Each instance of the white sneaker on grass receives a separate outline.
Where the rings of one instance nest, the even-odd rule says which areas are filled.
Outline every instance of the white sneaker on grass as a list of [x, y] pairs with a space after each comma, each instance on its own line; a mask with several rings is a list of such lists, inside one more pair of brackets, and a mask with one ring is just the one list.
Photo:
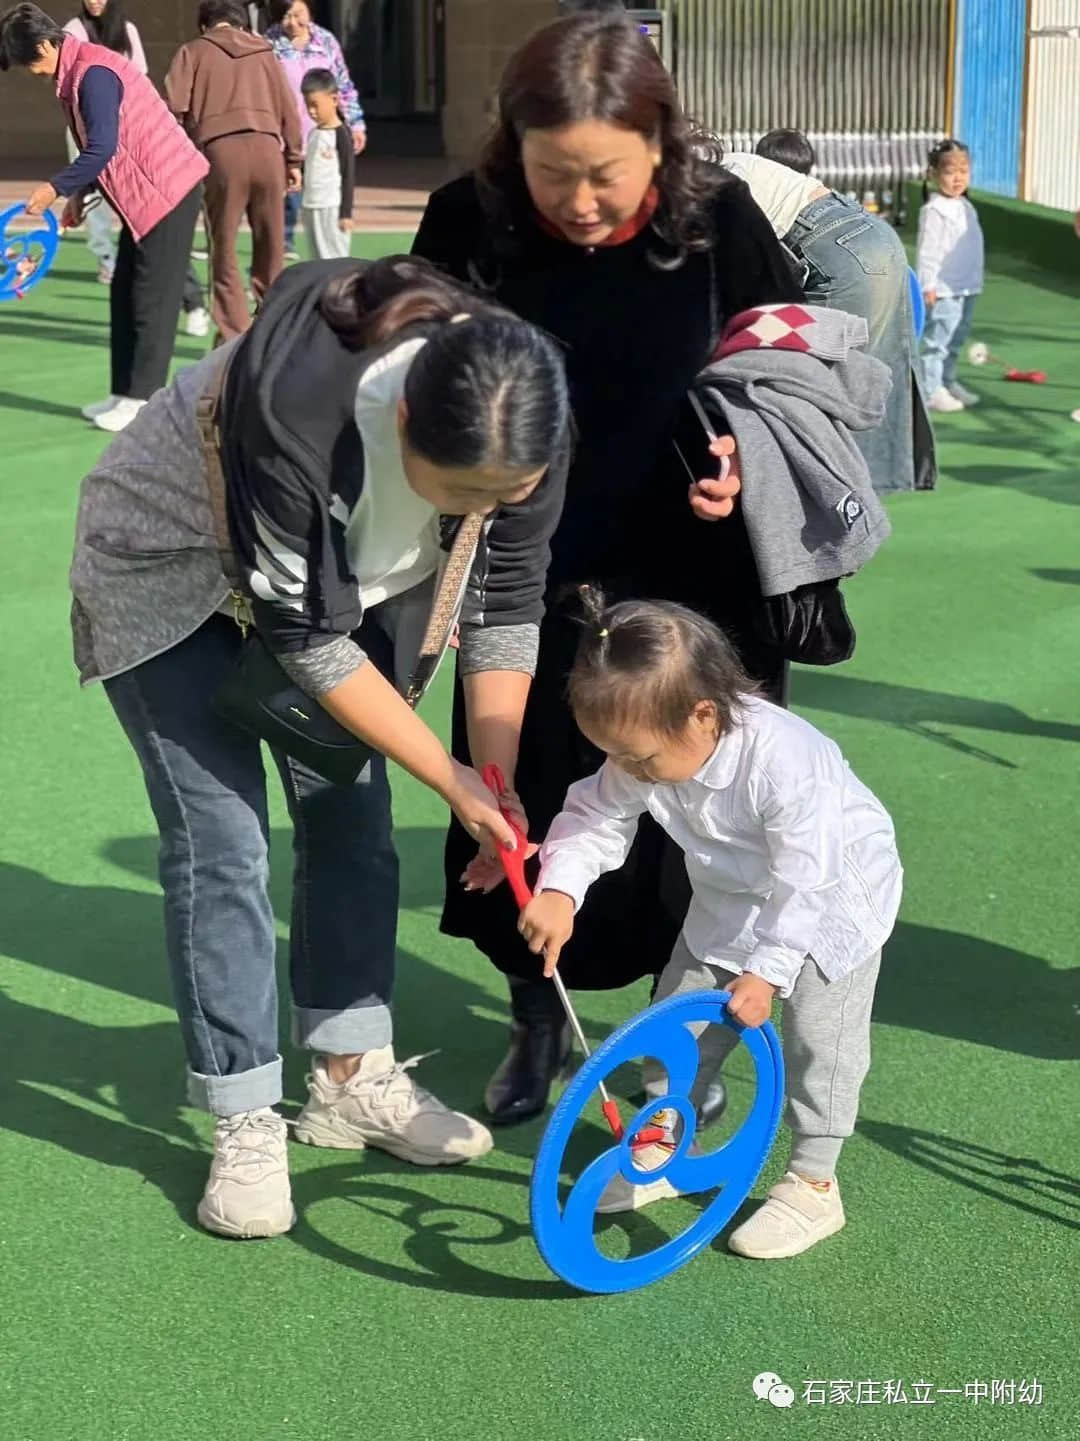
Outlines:
[[846, 1220], [837, 1182], [834, 1177], [827, 1192], [820, 1191], [790, 1170], [771, 1189], [764, 1204], [728, 1238], [728, 1247], [734, 1253], [754, 1259], [779, 1259], [795, 1256], [842, 1229]]
[[95, 419], [97, 415], [102, 414], [114, 408], [120, 398], [115, 395], [111, 394], [103, 400], [89, 404], [81, 408], [81, 413], [85, 419], [91, 420]]
[[484, 1156], [494, 1145], [488, 1129], [465, 1114], [450, 1110], [430, 1092], [417, 1085], [409, 1073], [425, 1057], [419, 1056], [395, 1064], [392, 1046], [366, 1052], [356, 1073], [341, 1085], [333, 1083], [320, 1059], [307, 1079], [310, 1096], [295, 1124], [295, 1138], [307, 1144], [338, 1149], [359, 1149], [370, 1145], [417, 1165], [448, 1165]]
[[947, 388], [949, 393], [962, 404], [966, 409], [979, 404], [981, 397], [957, 382], [953, 382]]
[[[597, 1214], [611, 1214], [638, 1210], [656, 1201], [677, 1198], [685, 1194], [676, 1189], [665, 1176], [635, 1184], [628, 1181], [620, 1174], [616, 1174], [605, 1189], [596, 1208]], [[644, 1171], [656, 1170], [671, 1157], [674, 1147], [672, 1142], [655, 1142], [634, 1150], [634, 1162]], [[692, 1142], [686, 1154], [692, 1156], [701, 1155], [701, 1149], [697, 1142]]]
[[125, 429], [147, 402], [143, 400], [126, 397], [116, 397], [112, 408], [96, 413], [92, 418], [95, 426], [108, 432], [117, 433]]
[[184, 322], [184, 329], [186, 334], [191, 337], [202, 338], [208, 336], [211, 321], [209, 312], [203, 307], [197, 307], [185, 313]]
[[265, 1238], [289, 1232], [297, 1219], [292, 1203], [286, 1153], [286, 1125], [283, 1118], [271, 1108], [262, 1108], [218, 1119], [214, 1135], [214, 1153], [209, 1179], [197, 1212], [199, 1223], [206, 1229], [221, 1235], [239, 1239]]
[[930, 411], [948, 413], [961, 411], [965, 408], [964, 403], [943, 386], [937, 389], [927, 400], [927, 406]]

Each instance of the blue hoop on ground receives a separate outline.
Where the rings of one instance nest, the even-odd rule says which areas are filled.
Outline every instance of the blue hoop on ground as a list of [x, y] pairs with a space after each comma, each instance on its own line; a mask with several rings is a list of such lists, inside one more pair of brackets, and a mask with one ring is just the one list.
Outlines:
[[926, 309], [924, 297], [915, 270], [909, 266], [908, 274], [914, 332], [916, 340], [920, 340], [924, 331], [926, 315]]
[[[40, 218], [42, 223], [38, 229], [16, 232], [9, 238], [7, 231], [10, 223], [25, 213], [25, 205], [17, 204], [0, 213], [0, 301], [20, 297], [44, 278], [55, 259], [59, 242], [59, 227], [54, 215], [47, 211]], [[37, 245], [41, 248], [41, 256], [32, 272], [20, 281], [17, 268], [19, 261], [31, 255], [31, 249]]]
[[[533, 1171], [530, 1193], [531, 1222], [540, 1253], [555, 1275], [582, 1291], [613, 1294], [643, 1287], [683, 1266], [709, 1244], [745, 1201], [770, 1153], [779, 1123], [784, 1094], [784, 1069], [779, 1039], [770, 1023], [755, 1029], [742, 1028], [727, 1014], [727, 992], [703, 991], [670, 998], [632, 1018], [610, 1036], [583, 1065], [558, 1102], [540, 1144]], [[688, 1194], [723, 1187], [718, 1195], [686, 1231], [645, 1256], [615, 1261], [599, 1253], [593, 1230], [597, 1204], [606, 1186], [616, 1174], [635, 1184], [666, 1176], [675, 1188]], [[705, 1156], [689, 1157], [695, 1118], [688, 1096], [699, 1065], [698, 1044], [686, 1025], [693, 1022], [722, 1023], [738, 1031], [753, 1060], [757, 1084], [753, 1106], [742, 1127], [719, 1149]], [[562, 1162], [576, 1120], [593, 1098], [598, 1083], [619, 1066], [642, 1055], [657, 1059], [667, 1070], [670, 1095], [649, 1102], [627, 1127], [623, 1139], [594, 1159], [579, 1177], [560, 1211], [558, 1191]], [[662, 1107], [676, 1108], [684, 1122], [680, 1140], [670, 1160], [657, 1170], [645, 1172], [636, 1167], [631, 1149], [632, 1136]]]

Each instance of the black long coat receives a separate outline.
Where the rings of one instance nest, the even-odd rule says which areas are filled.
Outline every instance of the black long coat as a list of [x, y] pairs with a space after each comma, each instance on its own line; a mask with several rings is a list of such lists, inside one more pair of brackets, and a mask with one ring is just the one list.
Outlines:
[[[413, 252], [441, 265], [459, 279], [483, 283], [499, 302], [552, 335], [564, 348], [572, 404], [579, 435], [563, 515], [553, 542], [547, 617], [542, 625], [539, 663], [525, 718], [516, 781], [534, 836], [543, 836], [572, 782], [596, 770], [604, 759], [578, 732], [565, 700], [565, 682], [576, 648], [578, 624], [572, 589], [583, 580], [602, 583], [612, 599], [633, 596], [677, 600], [706, 612], [729, 631], [752, 675], [777, 699], [783, 699], [785, 663], [760, 637], [761, 593], [740, 513], [713, 524], [696, 519], [686, 499], [691, 478], [717, 473], [701, 429], [685, 401], [686, 393], [728, 318], [755, 304], [802, 299], [769, 224], [742, 182], [727, 176], [711, 204], [714, 244], [672, 268], [654, 263], [672, 254], [650, 225], [626, 243], [586, 250], [551, 235], [523, 208], [507, 236], [495, 237], [470, 175], [432, 194]], [[663, 967], [678, 936], [689, 895], [682, 858], [647, 817], [625, 867], [593, 886], [559, 966], [567, 986], [603, 989], [621, 986]], [[447, 840], [443, 932], [471, 939], [502, 971], [534, 977], [540, 968], [516, 932], [516, 910], [505, 886], [487, 897], [464, 893], [458, 878], [476, 847], [455, 822]], [[469, 760], [460, 683], [455, 692], [453, 747], [460, 759]]]

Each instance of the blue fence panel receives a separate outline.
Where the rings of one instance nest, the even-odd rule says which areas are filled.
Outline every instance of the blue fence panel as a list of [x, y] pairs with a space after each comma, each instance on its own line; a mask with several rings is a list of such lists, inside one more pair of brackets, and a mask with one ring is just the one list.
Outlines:
[[973, 184], [978, 188], [1014, 198], [1019, 193], [1026, 20], [1026, 0], [960, 0], [957, 30], [956, 79], [953, 134], [972, 148]]

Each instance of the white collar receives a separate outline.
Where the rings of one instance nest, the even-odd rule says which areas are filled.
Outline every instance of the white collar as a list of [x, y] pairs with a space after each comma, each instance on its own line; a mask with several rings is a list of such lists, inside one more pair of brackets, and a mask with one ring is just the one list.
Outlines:
[[427, 342], [425, 337], [413, 337], [399, 344], [379, 357], [363, 372], [358, 383], [354, 404], [354, 419], [362, 439], [365, 456], [387, 448], [392, 444], [399, 447], [398, 420], [398, 405], [403, 395], [408, 371], [415, 356]]
[[[712, 753], [692, 779], [710, 789], [715, 790], [723, 789], [730, 785], [734, 779], [742, 749], [745, 715], [740, 713], [740, 708], [732, 711], [731, 727], [720, 739]], [[742, 698], [742, 705], [752, 705], [753, 701]]]

